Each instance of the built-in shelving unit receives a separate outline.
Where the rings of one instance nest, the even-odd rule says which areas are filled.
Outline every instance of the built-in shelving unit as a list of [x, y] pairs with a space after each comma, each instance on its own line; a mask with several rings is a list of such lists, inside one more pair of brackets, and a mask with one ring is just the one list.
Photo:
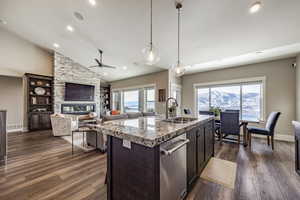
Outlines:
[[50, 115], [53, 114], [53, 77], [26, 73], [25, 76], [27, 83], [27, 107], [28, 127], [29, 131], [37, 130], [50, 129], [51, 127]]
[[100, 89], [100, 95], [101, 103], [100, 107], [101, 105], [100, 111], [101, 109], [101, 114], [104, 115], [106, 114], [106, 112], [111, 110], [111, 89], [110, 85], [104, 85], [106, 86], [101, 86]]

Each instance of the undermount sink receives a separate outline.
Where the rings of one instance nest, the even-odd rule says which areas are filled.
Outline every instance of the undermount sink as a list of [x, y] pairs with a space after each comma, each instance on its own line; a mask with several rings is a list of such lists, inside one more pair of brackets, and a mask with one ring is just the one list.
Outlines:
[[172, 123], [176, 123], [181, 124], [191, 122], [197, 120], [197, 118], [183, 117], [174, 117], [176, 118], [172, 118], [163, 120], [163, 121]]

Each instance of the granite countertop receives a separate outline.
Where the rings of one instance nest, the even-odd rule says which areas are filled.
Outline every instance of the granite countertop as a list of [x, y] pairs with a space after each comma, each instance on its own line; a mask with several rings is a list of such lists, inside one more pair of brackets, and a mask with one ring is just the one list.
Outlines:
[[154, 116], [156, 117], [142, 117], [135, 119], [125, 119], [106, 122], [100, 125], [93, 125], [94, 128], [98, 130], [103, 132], [104, 134], [126, 140], [149, 147], [153, 147], [158, 145], [166, 141], [184, 133], [189, 130], [214, 118], [215, 117], [209, 116], [200, 116], [197, 120], [186, 123], [180, 124], [166, 122], [160, 117]]

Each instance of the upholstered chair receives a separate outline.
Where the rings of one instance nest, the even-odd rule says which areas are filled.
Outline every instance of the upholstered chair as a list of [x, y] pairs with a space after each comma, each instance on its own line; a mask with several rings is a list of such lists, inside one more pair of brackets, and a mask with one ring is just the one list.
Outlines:
[[252, 134], [256, 134], [263, 135], [267, 136], [268, 143], [268, 147], [270, 144], [270, 136], [271, 138], [272, 150], [274, 150], [274, 135], [275, 127], [276, 125], [278, 120], [281, 113], [279, 112], [271, 112], [269, 116], [268, 117], [267, 122], [265, 128], [261, 128], [249, 126], [247, 129], [248, 135], [249, 145], [251, 148], [251, 144]]
[[51, 117], [52, 131], [54, 136], [65, 136], [70, 135], [72, 134], [72, 130], [78, 129], [78, 116], [72, 115], [67, 115], [57, 114], [53, 114], [55, 115], [51, 115]]

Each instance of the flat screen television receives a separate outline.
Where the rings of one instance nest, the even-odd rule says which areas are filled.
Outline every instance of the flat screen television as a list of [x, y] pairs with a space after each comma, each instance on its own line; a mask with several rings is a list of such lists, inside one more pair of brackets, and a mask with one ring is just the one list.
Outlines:
[[73, 83], [65, 83], [65, 101], [94, 101], [94, 96], [95, 86], [90, 85], [86, 85]]

